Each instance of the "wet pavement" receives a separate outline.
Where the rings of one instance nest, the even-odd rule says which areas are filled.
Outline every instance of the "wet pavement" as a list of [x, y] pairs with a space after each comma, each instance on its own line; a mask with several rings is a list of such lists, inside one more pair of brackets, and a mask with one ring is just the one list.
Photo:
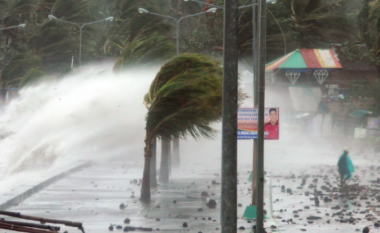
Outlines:
[[[129, 227], [138, 227], [151, 228], [155, 231], [168, 232], [202, 232], [206, 233], [220, 232], [220, 170], [195, 170], [185, 169], [173, 171], [170, 183], [160, 186], [151, 193], [153, 202], [149, 205], [142, 204], [138, 199], [140, 192], [141, 165], [133, 164], [123, 164], [118, 161], [106, 164], [96, 164], [91, 167], [75, 173], [61, 180], [29, 198], [19, 205], [8, 210], [40, 217], [83, 222], [86, 232], [102, 232], [109, 231], [109, 226], [113, 226], [113, 231], [124, 231], [116, 228], [119, 224], [122, 228]], [[250, 188], [251, 184], [248, 180], [250, 170], [248, 166], [239, 169], [239, 181], [238, 216], [242, 217], [246, 206], [250, 203], [251, 197]], [[238, 218], [238, 227], [250, 232], [255, 223]], [[207, 203], [207, 197], [202, 197], [201, 192], [207, 192], [210, 198], [216, 201], [216, 208], [208, 208]], [[60, 231], [78, 232], [80, 231], [64, 227]], [[130, 219], [130, 223], [123, 223], [126, 218]], [[119, 209], [122, 203], [126, 208]]]
[[[380, 232], [379, 225], [380, 217], [380, 182], [377, 182], [377, 178], [380, 178], [380, 160], [374, 155], [368, 155], [365, 157], [355, 157], [356, 161], [361, 160], [367, 160], [367, 165], [360, 164], [359, 166], [355, 166], [354, 178], [347, 183], [350, 187], [349, 192], [338, 192], [339, 177], [336, 166], [324, 166], [320, 165], [302, 169], [286, 174], [272, 174], [272, 181], [273, 215], [281, 232], [298, 232], [305, 231], [313, 233], [328, 232], [339, 232], [343, 233], [352, 232], [362, 232], [363, 228], [367, 226], [371, 228], [371, 232]], [[318, 197], [319, 204], [315, 202], [315, 197]]]
[[[12, 201], [15, 197], [19, 196], [26, 195], [25, 193], [29, 191], [33, 193], [32, 189], [35, 189], [37, 185], [46, 186], [42, 183], [52, 182], [60, 178], [64, 173], [69, 171], [72, 169], [82, 165], [86, 163], [87, 161], [78, 160], [80, 161], [73, 161], [62, 166], [47, 170], [43, 172], [39, 171], [26, 172], [15, 175], [5, 175], [4, 170], [3, 163], [0, 162], [0, 209], [5, 208], [3, 207], [8, 205], [5, 203]], [[51, 179], [51, 181], [48, 180]]]

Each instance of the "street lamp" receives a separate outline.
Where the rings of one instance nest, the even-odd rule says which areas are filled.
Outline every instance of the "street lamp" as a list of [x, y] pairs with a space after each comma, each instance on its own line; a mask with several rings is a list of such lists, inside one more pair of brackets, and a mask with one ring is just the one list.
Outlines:
[[23, 28], [27, 25], [25, 24], [20, 24], [16, 26], [12, 26], [4, 28], [0, 28], [0, 31], [8, 29], [17, 28]]
[[172, 19], [176, 22], [176, 52], [178, 56], [179, 54], [179, 27], [181, 20], [187, 18], [204, 14], [209, 13], [215, 13], [217, 9], [218, 8], [211, 8], [205, 12], [202, 12], [190, 15], [185, 16], [178, 19], [175, 18], [170, 16], [154, 13], [147, 10], [143, 8], [138, 8], [139, 13], [143, 13], [150, 14], [167, 18]]
[[[266, 10], [271, 14], [271, 15], [274, 19], [276, 23], [281, 31], [283, 37], [284, 43], [284, 54], [286, 54], [287, 46], [286, 38], [282, 28], [278, 21], [269, 9]], [[190, 2], [188, 1], [195, 2], [206, 5], [211, 6], [215, 8], [222, 9], [223, 11], [224, 7], [219, 6], [211, 4], [197, 0], [183, 0], [186, 2]], [[242, 9], [254, 6], [254, 5], [258, 5], [258, 3], [254, 3], [249, 5], [243, 6], [238, 7], [238, 9]], [[277, 0], [266, 0], [267, 5], [268, 3], [275, 4]], [[255, 18], [255, 12], [253, 12], [253, 18]], [[255, 32], [254, 33], [255, 35]]]
[[101, 22], [106, 21], [113, 21], [114, 17], [108, 17], [102, 20], [100, 20], [83, 24], [82, 25], [72, 22], [61, 19], [58, 18], [52, 15], [48, 15], [48, 18], [52, 20], [56, 20], [60, 21], [74, 25], [78, 26], [78, 27], [80, 31], [80, 40], [79, 57], [79, 66], [81, 66], [82, 52], [82, 35], [83, 29], [85, 26]]

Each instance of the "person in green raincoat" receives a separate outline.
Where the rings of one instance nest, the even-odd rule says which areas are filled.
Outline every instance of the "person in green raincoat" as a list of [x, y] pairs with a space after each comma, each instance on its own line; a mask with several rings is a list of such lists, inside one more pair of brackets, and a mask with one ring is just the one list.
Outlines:
[[340, 157], [337, 166], [338, 166], [338, 170], [341, 178], [341, 186], [343, 186], [348, 179], [352, 178], [352, 173], [354, 172], [354, 168], [353, 164], [350, 159], [348, 155], [348, 151], [349, 152], [347, 148], [345, 148], [343, 153]]

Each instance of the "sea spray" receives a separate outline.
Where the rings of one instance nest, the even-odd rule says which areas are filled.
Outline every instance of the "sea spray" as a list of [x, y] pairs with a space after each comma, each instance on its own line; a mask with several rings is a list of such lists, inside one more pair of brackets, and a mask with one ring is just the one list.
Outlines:
[[1, 161], [3, 161], [6, 173], [18, 173], [22, 171], [38, 170], [63, 166], [77, 160], [90, 160], [101, 161], [115, 157], [121, 157], [128, 161], [134, 160], [142, 161], [145, 132], [145, 115], [147, 111], [143, 103], [143, 97], [148, 90], [150, 84], [160, 67], [129, 70], [117, 75], [112, 73], [110, 65], [95, 65], [86, 67], [57, 80], [51, 80], [20, 89], [19, 97], [11, 101], [0, 116], [0, 140]]

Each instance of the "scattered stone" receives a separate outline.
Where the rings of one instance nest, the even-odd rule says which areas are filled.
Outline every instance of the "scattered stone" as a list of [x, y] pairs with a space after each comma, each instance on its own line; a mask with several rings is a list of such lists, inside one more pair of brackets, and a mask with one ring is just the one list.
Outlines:
[[113, 229], [114, 229], [112, 225], [108, 227], [109, 231], [113, 231]]
[[185, 221], [182, 226], [185, 228], [189, 226], [188, 225]]
[[243, 226], [239, 227], [239, 230], [245, 230], [245, 228], [246, 227]]
[[198, 212], [200, 212], [204, 210], [202, 208], [198, 208]]
[[216, 208], [217, 203], [216, 202], [214, 199], [208, 199], [207, 202], [207, 206], [210, 208]]
[[127, 217], [124, 221], [125, 224], [129, 224], [130, 223], [130, 219], [128, 218]]
[[123, 203], [122, 202], [119, 206], [120, 209], [123, 210], [125, 209], [125, 204]]
[[121, 230], [122, 229], [124, 228], [120, 225], [117, 225], [116, 228], [117, 229]]
[[156, 221], [160, 221], [160, 218], [156, 218]]
[[219, 183], [214, 180], [212, 181], [212, 185], [220, 185], [220, 183]]
[[202, 197], [208, 197], [210, 195], [205, 191], [204, 190], [201, 194]]
[[306, 218], [308, 219], [306, 220], [319, 220], [323, 218], [316, 216], [310, 216]]
[[178, 202], [175, 200], [173, 200], [173, 203], [176, 204]]
[[369, 233], [370, 231], [368, 227], [363, 228], [363, 231], [361, 232], [365, 233]]
[[240, 203], [239, 202], [238, 207], [242, 207], [242, 204]]

